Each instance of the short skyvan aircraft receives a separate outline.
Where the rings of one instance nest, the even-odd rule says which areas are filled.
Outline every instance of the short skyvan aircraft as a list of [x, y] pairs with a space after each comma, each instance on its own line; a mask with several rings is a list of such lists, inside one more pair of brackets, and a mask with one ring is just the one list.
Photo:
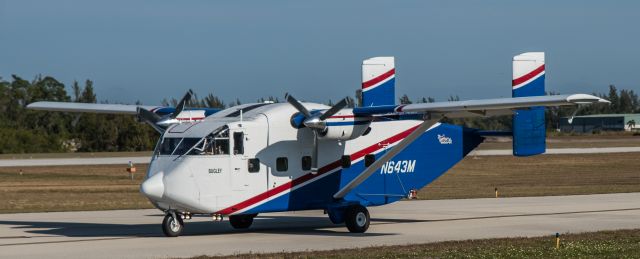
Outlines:
[[[513, 57], [512, 98], [507, 98], [395, 105], [395, 68], [393, 57], [375, 57], [362, 62], [362, 106], [348, 109], [346, 98], [331, 107], [322, 104], [299, 101], [291, 95], [285, 95], [286, 103], [256, 103], [240, 105], [222, 110], [186, 108], [191, 95], [189, 91], [176, 107], [48, 102], [37, 102], [27, 105], [30, 109], [54, 111], [135, 114], [161, 133], [140, 191], [159, 209], [165, 212], [162, 228], [166, 236], [179, 236], [184, 228], [184, 221], [196, 214], [208, 214], [218, 221], [227, 216], [233, 228], [249, 228], [258, 213], [319, 209], [324, 210], [335, 225], [345, 223], [350, 232], [365, 233], [371, 221], [367, 207], [388, 204], [405, 198], [433, 181], [461, 160], [483, 141], [485, 136], [506, 135], [513, 137], [513, 154], [518, 157], [545, 153], [545, 106], [575, 106], [609, 102], [593, 95], [580, 94], [545, 96], [545, 75], [544, 52], [531, 52]], [[496, 115], [513, 115], [513, 128], [511, 132], [485, 131], [439, 122], [444, 118]]]

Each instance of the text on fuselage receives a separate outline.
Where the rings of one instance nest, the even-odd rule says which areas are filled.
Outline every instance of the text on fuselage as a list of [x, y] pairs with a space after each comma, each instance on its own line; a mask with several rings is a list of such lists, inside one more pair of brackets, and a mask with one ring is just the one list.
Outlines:
[[416, 160], [401, 160], [397, 161], [389, 161], [382, 165], [381, 170], [381, 174], [404, 173], [410, 173], [414, 172], [416, 163]]

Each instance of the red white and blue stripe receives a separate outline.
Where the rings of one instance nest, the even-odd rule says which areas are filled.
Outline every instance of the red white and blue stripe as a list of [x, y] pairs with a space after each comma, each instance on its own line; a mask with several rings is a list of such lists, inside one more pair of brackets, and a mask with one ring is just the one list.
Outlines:
[[[318, 169], [318, 173], [314, 174], [308, 173], [291, 181], [281, 185], [241, 202], [218, 211], [217, 214], [229, 215], [246, 213], [257, 207], [284, 195], [308, 185], [335, 173], [342, 169], [340, 160], [336, 160]], [[350, 154], [352, 165], [362, 161], [366, 155], [379, 153], [387, 148], [396, 144], [407, 136], [419, 126], [410, 127], [410, 128], [390, 137], [375, 143], [356, 152]], [[438, 127], [439, 123], [430, 128], [429, 130]], [[278, 210], [275, 206], [272, 211]]]
[[530, 72], [512, 80], [512, 87], [514, 90], [522, 87], [527, 85], [543, 76], [545, 73], [545, 65], [543, 64]]

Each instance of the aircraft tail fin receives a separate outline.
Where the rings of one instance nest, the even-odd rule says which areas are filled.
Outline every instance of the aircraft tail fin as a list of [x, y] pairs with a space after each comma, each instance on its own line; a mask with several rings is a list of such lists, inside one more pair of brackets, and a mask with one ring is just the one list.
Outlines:
[[[545, 111], [544, 107], [533, 107], [529, 109], [520, 109], [515, 111], [513, 117], [513, 155], [518, 156], [529, 156], [544, 153], [546, 149], [545, 140], [546, 136], [545, 115]], [[513, 68], [512, 97], [541, 96], [545, 96], [545, 56], [544, 52], [529, 52], [518, 55], [513, 58]]]
[[395, 105], [395, 64], [394, 57], [374, 57], [363, 61], [362, 66], [362, 107], [370, 106], [391, 105]]

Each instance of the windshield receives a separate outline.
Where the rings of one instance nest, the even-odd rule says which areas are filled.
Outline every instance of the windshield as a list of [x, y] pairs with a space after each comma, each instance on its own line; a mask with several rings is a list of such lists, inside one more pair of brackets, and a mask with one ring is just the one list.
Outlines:
[[181, 142], [182, 138], [168, 138], [168, 137], [162, 139], [160, 144], [158, 146], [158, 154], [163, 155], [171, 155], [180, 142]]
[[157, 153], [160, 155], [181, 155], [185, 154], [188, 150], [199, 142], [202, 138], [182, 138], [168, 137], [162, 139], [160, 144], [159, 144]]
[[156, 153], [160, 155], [224, 155], [229, 154], [229, 131], [227, 125], [202, 138], [195, 138], [191, 137], [187, 138], [173, 137], [166, 137], [162, 139], [157, 148]]

